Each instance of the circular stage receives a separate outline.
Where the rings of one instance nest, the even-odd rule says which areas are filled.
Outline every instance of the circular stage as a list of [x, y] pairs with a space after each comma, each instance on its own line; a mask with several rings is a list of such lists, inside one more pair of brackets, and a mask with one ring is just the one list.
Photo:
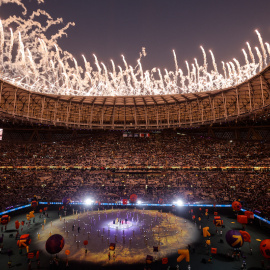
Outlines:
[[[35, 244], [45, 252], [45, 243], [51, 234], [59, 234], [63, 236], [65, 240], [65, 245], [62, 251], [58, 255], [64, 259], [83, 261], [106, 265], [121, 263], [129, 264], [140, 263], [145, 263], [146, 256], [150, 255], [156, 260], [163, 258], [176, 253], [178, 249], [185, 248], [199, 237], [199, 232], [195, 225], [187, 220], [170, 213], [164, 213], [152, 210], [124, 209], [126, 210], [113, 210], [95, 211], [87, 211], [77, 215], [73, 215], [62, 218], [45, 225], [45, 229], [40, 231], [40, 240], [35, 239]], [[70, 250], [70, 255], [65, 255], [65, 250]], [[83, 242], [87, 240], [88, 244], [84, 246]]]
[[131, 228], [133, 224], [131, 223], [133, 222], [127, 221], [122, 221], [122, 222], [120, 221], [114, 220], [108, 224], [108, 227], [112, 229], [116, 229], [125, 230]]

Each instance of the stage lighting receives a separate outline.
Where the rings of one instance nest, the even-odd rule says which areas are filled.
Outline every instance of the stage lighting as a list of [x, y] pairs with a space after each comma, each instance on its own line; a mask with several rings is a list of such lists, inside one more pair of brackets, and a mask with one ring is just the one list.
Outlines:
[[85, 204], [87, 205], [91, 205], [93, 202], [93, 200], [89, 198], [85, 200]]
[[138, 205], [142, 204], [142, 201], [138, 200], [137, 203]]
[[177, 203], [178, 206], [183, 206], [184, 204], [184, 202], [182, 200], [178, 200]]
[[184, 204], [184, 202], [183, 201], [179, 199], [180, 200], [178, 200], [175, 202], [172, 203], [178, 206], [183, 206]]

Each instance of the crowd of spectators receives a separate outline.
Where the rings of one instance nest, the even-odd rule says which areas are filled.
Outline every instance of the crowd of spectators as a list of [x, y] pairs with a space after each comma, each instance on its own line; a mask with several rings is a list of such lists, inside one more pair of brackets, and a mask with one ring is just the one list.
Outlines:
[[118, 202], [125, 198], [129, 198], [131, 194], [136, 194], [142, 202], [153, 203], [157, 203], [161, 201], [164, 203], [173, 203], [179, 199], [187, 203], [203, 202], [208, 203], [229, 203], [235, 200], [241, 200], [246, 208], [261, 211], [265, 216], [270, 216], [270, 198], [269, 181], [270, 173], [264, 172], [173, 172], [170, 171], [152, 174], [146, 173], [127, 174], [102, 171], [78, 170], [47, 170], [37, 171], [15, 170], [2, 170], [1, 179], [1, 184], [2, 196], [0, 199], [2, 210], [7, 206], [14, 205], [27, 202], [27, 198], [32, 199], [36, 194], [41, 200], [48, 201], [60, 201], [65, 197], [69, 197], [74, 201], [82, 202], [87, 198], [91, 198], [95, 201], [102, 202]]
[[[94, 132], [92, 137], [70, 142], [41, 143], [29, 144], [18, 144], [0, 143], [0, 163], [2, 167], [0, 178], [1, 191], [0, 206], [2, 210], [9, 206], [26, 203], [27, 199], [37, 195], [41, 200], [54, 201], [61, 201], [63, 197], [69, 197], [75, 201], [82, 201], [88, 197], [101, 202], [117, 202], [135, 193], [141, 201], [157, 203], [161, 200], [165, 203], [172, 203], [180, 198], [189, 203], [200, 202], [229, 203], [235, 200], [242, 200], [246, 208], [260, 211], [265, 216], [269, 218], [270, 214], [270, 171], [260, 171], [204, 171], [205, 167], [243, 166], [247, 167], [270, 166], [270, 145], [262, 142], [245, 142], [223, 141], [206, 138], [199, 138], [166, 131], [166, 132], [150, 134], [150, 138], [137, 138], [123, 137], [121, 132]], [[75, 169], [71, 170], [59, 169], [50, 169], [49, 166], [92, 166], [100, 169]], [[172, 171], [173, 166], [189, 166], [200, 167], [200, 171]], [[118, 169], [127, 166], [140, 167], [140, 172], [128, 171], [124, 172]], [[15, 166], [48, 166], [47, 168], [30, 170], [18, 168]], [[150, 166], [164, 166], [163, 170], [152, 172], [145, 170]], [[13, 166], [13, 168], [4, 168], [4, 166]], [[104, 171], [100, 168], [112, 168]]]
[[74, 141], [47, 143], [23, 144], [14, 144], [4, 143], [0, 144], [0, 164], [8, 166], [25, 166], [29, 165], [42, 166], [66, 166], [70, 165], [108, 167], [135, 166], [197, 166], [201, 167], [214, 166], [269, 166], [270, 162], [270, 145], [263, 142], [252, 142], [224, 141], [207, 138], [188, 136], [172, 131], [164, 131], [161, 133], [151, 133], [149, 138], [137, 138], [123, 137], [121, 132], [113, 131], [101, 132], [95, 132], [88, 138]]

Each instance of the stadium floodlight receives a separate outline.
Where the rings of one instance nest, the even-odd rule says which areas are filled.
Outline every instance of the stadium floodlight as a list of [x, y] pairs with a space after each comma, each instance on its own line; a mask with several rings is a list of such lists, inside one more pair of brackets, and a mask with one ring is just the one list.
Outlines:
[[184, 204], [184, 202], [183, 201], [179, 199], [180, 200], [178, 200], [172, 203], [178, 206], [183, 206]]
[[94, 201], [92, 199], [88, 198], [87, 198], [84, 203], [87, 205], [89, 205], [93, 204]]

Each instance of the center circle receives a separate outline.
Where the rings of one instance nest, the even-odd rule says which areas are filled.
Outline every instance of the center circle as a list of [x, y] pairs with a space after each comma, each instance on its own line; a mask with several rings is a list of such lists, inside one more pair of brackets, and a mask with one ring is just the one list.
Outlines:
[[124, 220], [125, 221], [121, 221], [120, 219], [120, 221], [116, 219], [117, 220], [114, 220], [108, 224], [108, 227], [112, 229], [120, 229], [124, 230], [129, 228], [132, 227], [133, 223], [132, 225], [132, 222]]

